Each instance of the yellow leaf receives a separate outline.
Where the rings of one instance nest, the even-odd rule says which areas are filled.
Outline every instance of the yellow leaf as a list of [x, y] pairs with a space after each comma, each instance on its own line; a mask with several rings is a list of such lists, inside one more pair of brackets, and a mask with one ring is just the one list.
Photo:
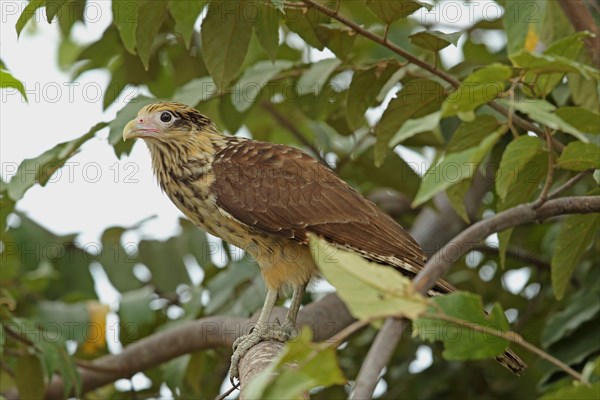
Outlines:
[[87, 304], [87, 309], [89, 317], [89, 325], [85, 333], [85, 340], [81, 347], [83, 354], [95, 354], [105, 349], [106, 345], [106, 317], [109, 310], [109, 306], [95, 301], [89, 301]]
[[528, 51], [533, 52], [536, 48], [539, 41], [539, 36], [534, 27], [535, 26], [530, 26], [528, 30], [527, 35], [525, 42], [525, 47]]

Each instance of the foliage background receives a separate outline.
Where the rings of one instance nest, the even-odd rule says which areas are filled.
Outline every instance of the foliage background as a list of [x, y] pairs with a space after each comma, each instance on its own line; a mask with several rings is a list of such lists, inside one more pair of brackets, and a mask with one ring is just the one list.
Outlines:
[[[133, 221], [106, 228], [98, 241], [82, 241], [77, 232], [57, 235], [23, 212], [30, 190], [49, 190], [66, 179], [67, 167], [80, 148], [94, 141], [126, 161], [134, 143], [120, 141], [123, 126], [143, 104], [160, 99], [173, 99], [194, 105], [215, 120], [222, 130], [300, 147], [330, 162], [342, 177], [389, 212], [405, 227], [415, 227], [427, 212], [440, 220], [451, 214], [454, 234], [473, 222], [519, 204], [537, 200], [545, 189], [555, 189], [579, 173], [599, 168], [598, 73], [582, 33], [577, 34], [557, 1], [510, 1], [459, 4], [459, 14], [487, 5], [489, 19], [465, 18], [459, 34], [417, 33], [424, 30], [459, 31], [449, 20], [453, 2], [432, 2], [429, 12], [418, 1], [347, 1], [340, 4], [340, 14], [413, 54], [421, 63], [436, 66], [463, 84], [461, 96], [450, 94], [452, 86], [433, 71], [421, 68], [335, 20], [295, 2], [213, 2], [214, 12], [206, 14], [208, 1], [112, 1], [112, 21], [98, 40], [83, 44], [76, 35], [92, 2], [35, 0], [17, 7], [21, 15], [16, 25], [19, 35], [36, 35], [36, 24], [56, 23], [61, 35], [57, 63], [76, 82], [97, 69], [110, 72], [110, 80], [102, 92], [103, 108], [120, 112], [102, 122], [74, 114], [68, 118], [83, 120], [90, 130], [22, 162], [18, 170], [2, 169], [2, 269], [1, 392], [9, 394], [17, 387], [22, 398], [39, 398], [53, 372], [62, 375], [67, 389], [81, 390], [78, 368], [90, 368], [90, 361], [149, 336], [206, 316], [248, 317], [262, 304], [264, 289], [257, 265], [181, 220], [174, 236], [158, 239], [144, 235], [152, 221]], [[507, 312], [512, 330], [593, 379], [599, 351], [598, 214], [555, 218], [542, 224], [521, 226], [499, 235], [500, 251], [491, 237], [458, 261], [447, 278], [462, 289], [481, 295], [486, 306], [498, 301]], [[393, 355], [376, 394], [382, 398], [532, 398], [543, 395], [569, 398], [570, 379], [546, 362], [520, 350], [531, 368], [518, 380], [491, 361], [446, 361], [442, 345], [405, 336]], [[188, 354], [149, 369], [130, 380], [103, 387], [88, 397], [115, 398], [169, 396], [210, 398], [222, 391], [228, 364], [228, 347]], [[353, 381], [378, 330], [370, 326], [354, 335], [338, 354], [340, 368]], [[114, 207], [135, 208], [145, 200], [136, 192], [152, 186], [149, 179], [138, 182], [130, 194], [106, 185], [103, 196], [112, 207], [85, 211], [110, 216]], [[2, 63], [3, 115], [21, 90], [31, 102], [39, 103], [29, 81], [18, 82], [20, 71]], [[590, 172], [560, 195], [597, 194], [597, 176]], [[150, 163], [117, 164], [118, 188]], [[313, 398], [347, 397], [348, 384], [315, 390]], [[118, 293], [114, 304], [100, 302], [107, 279]], [[434, 237], [420, 238], [429, 255], [443, 245]], [[543, 135], [528, 134], [516, 118], [531, 120]], [[486, 104], [496, 99], [512, 116], [502, 115]], [[476, 208], [464, 204], [472, 192], [481, 192]], [[33, 141], [59, 141], [37, 132], [27, 135]], [[50, 132], [60, 129], [62, 120], [45, 119]], [[552, 149], [543, 141], [545, 128], [556, 138]], [[304, 302], [321, 298], [323, 286], [317, 286]], [[432, 355], [433, 363], [415, 362], [415, 354]], [[440, 48], [454, 49], [451, 58], [438, 56]], [[85, 202], [86, 193], [79, 194], [64, 201]], [[547, 180], [549, 151], [553, 180]], [[37, 213], [51, 213], [51, 203]], [[590, 9], [597, 22], [598, 10]]]

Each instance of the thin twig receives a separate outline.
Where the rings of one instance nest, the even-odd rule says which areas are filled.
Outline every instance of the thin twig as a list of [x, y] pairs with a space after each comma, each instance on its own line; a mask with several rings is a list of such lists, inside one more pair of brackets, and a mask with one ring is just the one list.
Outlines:
[[223, 400], [232, 393], [239, 388], [239, 382], [223, 393], [215, 397], [215, 400]]
[[269, 102], [264, 101], [260, 103], [264, 109], [271, 114], [276, 121], [283, 127], [287, 129], [293, 136], [305, 146], [309, 148], [314, 154], [324, 165], [328, 166], [328, 164], [314, 144], [312, 144], [309, 140], [305, 138], [301, 131], [298, 129], [296, 125], [289, 120], [281, 113]]
[[570, 188], [586, 176], [593, 173], [594, 169], [589, 169], [579, 173], [568, 180], [562, 185], [549, 194], [548, 194], [547, 198], [548, 200], [556, 198], [559, 195]]
[[434, 314], [425, 314], [421, 316], [422, 318], [435, 319], [453, 323], [459, 325], [472, 329], [479, 332], [492, 335], [520, 345], [526, 349], [558, 367], [570, 375], [577, 380], [585, 384], [589, 384], [582, 375], [560, 360], [547, 353], [534, 345], [528, 342], [520, 335], [512, 331], [505, 332], [471, 323], [445, 314], [436, 313]]
[[551, 135], [548, 129], [546, 127], [545, 131], [546, 137], [546, 142], [548, 147], [548, 151], [547, 172], [545, 182], [541, 192], [537, 200], [533, 203], [532, 207], [535, 209], [542, 205], [547, 199], [548, 193], [553, 182], [554, 162], [554, 157], [552, 143], [553, 143]]

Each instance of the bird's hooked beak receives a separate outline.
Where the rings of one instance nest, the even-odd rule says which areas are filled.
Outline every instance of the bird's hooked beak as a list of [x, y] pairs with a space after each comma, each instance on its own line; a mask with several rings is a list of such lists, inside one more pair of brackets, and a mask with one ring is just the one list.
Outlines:
[[123, 140], [138, 138], [152, 138], [157, 136], [159, 130], [150, 120], [146, 120], [141, 118], [136, 118], [127, 123], [123, 131]]

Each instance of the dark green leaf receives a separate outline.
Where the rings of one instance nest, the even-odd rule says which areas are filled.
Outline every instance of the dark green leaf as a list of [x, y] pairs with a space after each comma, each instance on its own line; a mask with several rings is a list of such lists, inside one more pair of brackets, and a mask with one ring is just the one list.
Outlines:
[[565, 309], [551, 315], [547, 320], [542, 334], [541, 341], [542, 345], [547, 348], [561, 339], [566, 338], [583, 324], [596, 316], [600, 310], [600, 302], [597, 301], [600, 294], [600, 287], [597, 283], [594, 287], [579, 291], [569, 298]]
[[214, 81], [221, 90], [227, 87], [235, 79], [247, 53], [252, 31], [252, 25], [250, 21], [240, 16], [236, 12], [232, 12], [231, 7], [240, 7], [236, 2], [220, 1], [210, 3], [208, 13], [201, 26], [202, 50], [205, 63]]
[[461, 31], [449, 34], [433, 30], [435, 31], [422, 31], [409, 36], [412, 43], [420, 47], [436, 52], [452, 44], [456, 46], [463, 33]]
[[59, 12], [61, 9], [69, 0], [46, 0], [45, 6], [46, 10], [46, 14], [48, 23], [51, 23], [54, 18]]
[[149, 63], [151, 52], [155, 37], [159, 31], [166, 14], [167, 4], [167, 0], [138, 0], [138, 22], [135, 33], [138, 54], [146, 70], [149, 70]]
[[268, 55], [271, 60], [275, 60], [279, 45], [279, 26], [281, 15], [276, 9], [265, 4], [261, 1], [258, 1], [254, 4], [258, 11], [256, 18], [253, 22], [254, 26], [254, 30], [261, 46]]
[[579, 263], [585, 252], [597, 235], [600, 224], [600, 214], [596, 213], [587, 215], [573, 215], [566, 218], [563, 223], [556, 239], [555, 249], [551, 264], [552, 268], [552, 283], [556, 298], [560, 300], [563, 296], [572, 274]]
[[446, 193], [448, 199], [456, 212], [466, 223], [470, 222], [465, 203], [466, 194], [471, 184], [471, 179], [465, 179], [447, 188]]
[[11, 75], [9, 72], [3, 69], [0, 69], [0, 89], [9, 88], [13, 88], [18, 90], [21, 94], [26, 101], [27, 99], [25, 89], [22, 83]]
[[497, 174], [496, 181], [496, 192], [502, 200], [505, 200], [509, 192], [511, 192], [516, 182], [522, 179], [522, 177], [528, 173], [527, 168], [531, 168], [530, 162], [534, 158], [539, 155], [544, 153], [544, 142], [538, 138], [527, 136], [522, 136], [510, 142], [503, 154]]
[[599, 114], [580, 107], [562, 107], [555, 111], [556, 113], [561, 119], [581, 132], [595, 134], [600, 134], [600, 116]]
[[340, 60], [347, 61], [351, 54], [357, 34], [352, 29], [346, 28], [341, 28], [335, 24], [322, 24], [317, 27], [317, 33], [321, 42], [335, 54]]
[[512, 71], [508, 66], [497, 64], [494, 64], [480, 69], [470, 75], [463, 81], [458, 89], [450, 94], [442, 106], [442, 112], [445, 117], [463, 113], [471, 112], [481, 105], [489, 102], [495, 99], [499, 94], [503, 92], [508, 80], [512, 76]]
[[91, 128], [89, 132], [79, 138], [66, 142], [61, 143], [37, 157], [24, 160], [20, 165], [16, 173], [12, 178], [8, 186], [8, 195], [14, 200], [20, 200], [28, 189], [38, 182], [43, 187], [55, 171], [62, 167], [66, 161], [78, 151], [81, 145], [93, 137], [95, 133], [109, 125], [103, 122], [97, 124]]
[[432, 5], [416, 0], [366, 0], [366, 4], [369, 9], [383, 21], [388, 24], [390, 24], [399, 19], [404, 18], [418, 10], [424, 7], [431, 11]]
[[447, 146], [446, 150], [448, 153], [461, 151], [473, 147], [477, 145], [488, 136], [498, 129], [500, 123], [492, 116], [483, 114], [476, 117], [476, 119], [470, 122], [463, 122], [456, 130]]
[[166, 241], [152, 241], [144, 240], [139, 243], [139, 260], [148, 267], [152, 274], [152, 283], [159, 291], [170, 293], [174, 292], [178, 285], [189, 283], [190, 279], [185, 265], [183, 261], [183, 252], [177, 238], [171, 238]]
[[361, 126], [364, 120], [364, 114], [368, 107], [372, 106], [381, 89], [399, 67], [399, 64], [395, 61], [385, 60], [366, 70], [355, 71], [349, 89], [347, 100], [347, 110], [346, 114], [349, 125], [351, 129], [356, 129]]
[[323, 14], [311, 8], [308, 9], [308, 11], [297, 8], [292, 8], [287, 10], [285, 17], [285, 22], [288, 28], [299, 35], [308, 44], [320, 50], [324, 50], [324, 45], [321, 41], [318, 35], [318, 26], [322, 23], [328, 23], [329, 19]]
[[[443, 340], [445, 349], [442, 356], [449, 360], [470, 360], [491, 358], [500, 354], [505, 351], [508, 345], [508, 340], [496, 336], [488, 333], [482, 333], [471, 328], [472, 325], [493, 331], [499, 331], [504, 332], [508, 331], [509, 326], [501, 306], [496, 302], [488, 315], [484, 314], [481, 298], [474, 294], [466, 292], [456, 292], [451, 294], [432, 298], [431, 301], [435, 302], [438, 307], [430, 307], [428, 313], [413, 322], [413, 326], [422, 339], [432, 341]], [[440, 312], [449, 317], [464, 321], [468, 326], [462, 326], [457, 323], [436, 319], [432, 316]]]
[[191, 41], [194, 30], [194, 24], [204, 5], [204, 0], [187, 0], [183, 1], [177, 0], [169, 0], [169, 11], [175, 21], [175, 29], [183, 37], [186, 48], [190, 48]]
[[15, 26], [17, 32], [17, 36], [21, 36], [20, 35], [27, 22], [34, 16], [37, 9], [45, 5], [45, 0], [31, 0], [23, 10], [18, 19]]
[[133, 273], [133, 268], [137, 260], [135, 252], [136, 245], [132, 243], [121, 244], [122, 235], [127, 231], [123, 228], [117, 227], [111, 227], [104, 231], [101, 238], [102, 250], [98, 260], [102, 265], [111, 282], [116, 289], [123, 292], [141, 287], [141, 282], [137, 279]]
[[513, 64], [518, 67], [540, 74], [568, 73], [573, 72], [581, 74], [585, 79], [600, 79], [600, 71], [594, 68], [589, 66], [559, 55], [539, 54], [535, 54], [524, 50], [511, 57]]
[[574, 399], [581, 400], [596, 400], [599, 398], [600, 390], [600, 383], [595, 383], [590, 386], [579, 384], [577, 386], [573, 385], [563, 387], [559, 389], [546, 394], [538, 399], [540, 400], [567, 400]]
[[445, 98], [445, 92], [444, 87], [435, 81], [425, 80], [415, 80], [405, 84], [403, 90], [398, 93], [396, 98], [392, 100], [383, 114], [380, 121], [375, 128], [377, 139], [375, 150], [375, 159], [376, 165], [381, 165], [383, 162], [387, 153], [390, 139], [396, 134], [408, 119], [413, 119], [422, 117], [438, 111]]
[[136, 44], [137, 46], [136, 37], [136, 32], [138, 20], [138, 0], [113, 0], [112, 6], [113, 20], [118, 29], [123, 45], [131, 54], [135, 54]]
[[556, 165], [561, 168], [578, 171], [582, 171], [593, 168], [594, 169], [600, 169], [600, 147], [591, 143], [586, 143], [575, 141], [568, 144], [558, 160]]
[[42, 368], [39, 358], [33, 355], [26, 355], [18, 358], [15, 370], [15, 382], [21, 399], [40, 399], [44, 398], [45, 388], [44, 377]]

